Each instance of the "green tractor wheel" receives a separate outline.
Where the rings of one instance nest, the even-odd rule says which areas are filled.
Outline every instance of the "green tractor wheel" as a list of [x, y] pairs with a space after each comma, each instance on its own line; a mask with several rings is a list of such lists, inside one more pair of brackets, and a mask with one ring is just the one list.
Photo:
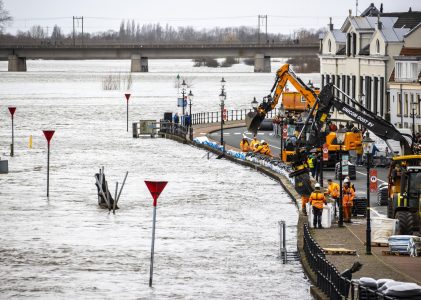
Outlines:
[[403, 235], [411, 235], [413, 234], [414, 226], [414, 220], [413, 215], [411, 212], [407, 211], [400, 211], [396, 212], [395, 218], [399, 220], [398, 230], [398, 234]]

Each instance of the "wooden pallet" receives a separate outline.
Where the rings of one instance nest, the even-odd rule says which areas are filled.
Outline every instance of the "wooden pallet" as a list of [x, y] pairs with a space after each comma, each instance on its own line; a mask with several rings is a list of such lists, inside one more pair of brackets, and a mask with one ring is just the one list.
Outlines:
[[[390, 245], [387, 243], [382, 243], [376, 242], [372, 242], [371, 245], [373, 247], [387, 247]], [[366, 245], [366, 242], [364, 242], [364, 245]]]
[[343, 248], [323, 248], [325, 254], [334, 255], [356, 255], [356, 250], [354, 250]]
[[409, 253], [395, 252], [393, 252], [388, 250], [384, 250], [380, 253], [382, 253], [382, 255], [387, 256], [409, 256]]

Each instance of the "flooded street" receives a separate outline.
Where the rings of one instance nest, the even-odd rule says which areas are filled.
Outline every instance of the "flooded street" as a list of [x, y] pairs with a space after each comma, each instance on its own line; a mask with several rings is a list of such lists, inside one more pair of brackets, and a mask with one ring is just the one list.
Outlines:
[[[0, 198], [2, 206], [0, 213], [0, 298], [45, 299], [310, 299], [309, 284], [298, 261], [284, 266], [277, 257], [279, 249], [278, 220], [287, 220], [288, 247], [293, 248], [296, 243], [297, 210], [279, 184], [269, 178], [249, 169], [224, 160], [208, 159], [203, 150], [163, 139], [133, 139], [130, 132], [126, 132], [126, 104], [123, 89], [116, 91], [104, 91], [101, 83], [105, 75], [129, 71], [129, 61], [53, 62], [28, 60], [28, 73], [7, 73], [7, 62], [0, 63], [0, 158], [9, 160], [9, 174], [0, 174]], [[165, 111], [176, 111], [176, 75], [188, 78], [194, 95], [193, 112], [218, 110], [221, 75], [227, 82], [227, 109], [249, 108], [254, 95], [259, 99], [270, 92], [275, 74], [256, 74], [251, 71], [253, 67], [241, 65], [223, 69], [194, 68], [189, 60], [161, 61], [150, 60], [150, 73], [133, 74], [133, 85], [131, 89], [129, 126], [140, 119], [160, 119]], [[94, 175], [103, 165], [110, 189], [114, 191], [116, 181], [122, 182], [125, 172], [130, 171], [119, 204], [120, 208], [114, 216], [98, 207]], [[143, 180], [168, 180], [168, 184], [158, 201], [153, 289], [148, 288], [152, 219], [152, 199]], [[51, 142], [50, 173], [50, 198], [46, 197], [47, 143], [41, 131], [46, 129], [57, 130]], [[15, 106], [15, 157], [9, 157], [11, 138], [11, 122], [7, 106]], [[318, 82], [319, 74], [302, 75], [304, 81]], [[29, 149], [28, 140], [33, 135], [33, 148]], [[273, 71], [283, 63], [272, 63]]]

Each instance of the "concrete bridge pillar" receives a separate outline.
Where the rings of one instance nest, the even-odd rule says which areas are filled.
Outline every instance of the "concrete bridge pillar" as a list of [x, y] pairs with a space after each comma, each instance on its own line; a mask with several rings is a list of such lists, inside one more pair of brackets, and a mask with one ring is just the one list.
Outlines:
[[271, 67], [270, 56], [266, 56], [263, 54], [256, 54], [255, 57], [254, 68], [254, 72], [261, 72], [270, 73], [271, 71]]
[[131, 72], [148, 72], [148, 59], [147, 57], [143, 57], [140, 55], [132, 55], [131, 58]]
[[23, 72], [27, 71], [26, 60], [27, 59], [23, 57], [19, 57], [16, 55], [9, 55], [8, 58], [8, 71], [13, 72]]

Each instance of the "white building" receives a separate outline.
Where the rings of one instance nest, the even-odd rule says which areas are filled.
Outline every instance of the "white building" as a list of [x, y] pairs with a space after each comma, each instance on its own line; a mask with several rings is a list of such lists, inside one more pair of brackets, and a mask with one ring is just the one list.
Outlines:
[[[360, 16], [352, 16], [351, 11], [340, 29], [334, 29], [333, 24], [329, 24], [329, 29], [321, 42], [321, 52], [320, 57], [322, 82], [322, 86], [329, 82], [333, 83], [339, 88], [372, 112], [386, 119], [390, 118], [389, 111], [392, 115], [390, 99], [387, 83], [395, 66], [395, 57], [399, 56], [404, 44], [404, 36], [410, 32], [410, 28], [404, 24], [408, 23], [412, 27], [415, 19], [419, 18], [417, 24], [421, 21], [419, 17], [421, 12], [388, 13], [384, 14], [371, 6]], [[334, 112], [331, 118], [346, 118], [342, 113]], [[377, 12], [377, 16], [366, 15]]]
[[404, 45], [399, 55], [394, 57], [395, 63], [395, 67], [389, 82], [389, 90], [391, 102], [390, 110], [391, 122], [398, 128], [414, 128], [417, 133], [421, 133], [421, 46], [421, 23], [404, 36]]

